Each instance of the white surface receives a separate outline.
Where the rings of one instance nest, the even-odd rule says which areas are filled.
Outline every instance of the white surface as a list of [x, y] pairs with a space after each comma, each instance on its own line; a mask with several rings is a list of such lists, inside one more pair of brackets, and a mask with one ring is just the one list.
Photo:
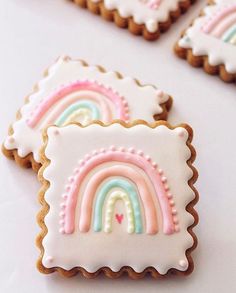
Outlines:
[[115, 280], [109, 280], [103, 277], [93, 280], [86, 280], [80, 277], [64, 279], [55, 274], [47, 276], [39, 274], [34, 266], [39, 252], [33, 242], [39, 230], [35, 220], [39, 205], [36, 199], [39, 184], [31, 170], [22, 169], [0, 155], [0, 184], [1, 188], [0, 207], [0, 292], [109, 292], [211, 292], [236, 292], [236, 223], [235, 210], [236, 198], [235, 194], [236, 186], [235, 174], [236, 158], [235, 154], [236, 146], [235, 126], [236, 118], [236, 86], [225, 84], [215, 77], [208, 76], [201, 70], [193, 69], [185, 62], [176, 58], [172, 53], [172, 47], [180, 32], [198, 12], [203, 3], [198, 3], [184, 16], [157, 42], [149, 43], [140, 38], [130, 35], [127, 31], [119, 29], [84, 10], [75, 7], [72, 3], [61, 0], [46, 0], [42, 1], [24, 0], [1, 0], [0, 17], [0, 97], [1, 101], [0, 114], [1, 119], [0, 130], [1, 141], [5, 136], [8, 125], [14, 118], [15, 112], [22, 104], [22, 98], [29, 93], [33, 85], [40, 77], [45, 67], [61, 54], [66, 54], [87, 60], [91, 64], [100, 64], [110, 70], [118, 70], [124, 74], [136, 77], [144, 82], [156, 84], [171, 94], [175, 100], [169, 119], [171, 123], [188, 122], [195, 130], [194, 144], [198, 152], [198, 156], [195, 166], [199, 169], [200, 176], [196, 186], [200, 193], [200, 201], [197, 207], [201, 222], [195, 230], [199, 239], [199, 246], [193, 254], [195, 262], [195, 272], [187, 278], [175, 278], [159, 281], [149, 278], [139, 281], [132, 281], [126, 278]]

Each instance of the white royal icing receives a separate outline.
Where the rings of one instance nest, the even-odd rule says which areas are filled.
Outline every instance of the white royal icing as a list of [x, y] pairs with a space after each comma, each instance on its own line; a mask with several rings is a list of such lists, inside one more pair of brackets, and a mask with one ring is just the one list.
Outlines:
[[[72, 124], [59, 129], [53, 125], [47, 130], [48, 142], [45, 151], [46, 157], [51, 161], [42, 174], [50, 183], [45, 195], [45, 200], [50, 206], [49, 211], [45, 218], [45, 223], [47, 227], [47, 233], [43, 240], [44, 253], [42, 261], [45, 267], [61, 267], [67, 270], [80, 265], [89, 272], [94, 272], [103, 266], [108, 267], [115, 271], [119, 271], [122, 266], [130, 266], [137, 272], [142, 272], [146, 267], [153, 266], [160, 274], [164, 274], [171, 268], [175, 268], [181, 271], [187, 270], [189, 264], [185, 254], [186, 250], [193, 245], [193, 239], [186, 229], [194, 222], [193, 216], [185, 210], [188, 203], [194, 199], [195, 194], [188, 184], [188, 180], [192, 177], [193, 173], [186, 162], [191, 156], [190, 150], [186, 144], [188, 133], [184, 128], [179, 127], [171, 130], [165, 126], [159, 126], [153, 129], [143, 125], [137, 125], [131, 128], [125, 128], [118, 124], [114, 124], [108, 127], [104, 127], [94, 124], [84, 128]], [[180, 227], [179, 232], [171, 235], [164, 234], [161, 227], [157, 234], [149, 235], [144, 232], [140, 234], [128, 234], [127, 229], [127, 218], [123, 219], [122, 224], [118, 224], [114, 216], [112, 220], [112, 233], [96, 232], [91, 228], [87, 233], [80, 232], [78, 225], [79, 212], [81, 200], [83, 196], [83, 187], [78, 196], [76, 210], [75, 231], [71, 234], [61, 234], [59, 230], [59, 216], [61, 209], [62, 196], [69, 177], [77, 165], [79, 160], [94, 151], [103, 148], [107, 148], [112, 145], [124, 147], [132, 152], [132, 147], [142, 151], [149, 156], [160, 166], [165, 174], [174, 200]], [[121, 201], [117, 201], [115, 205], [115, 213], [122, 214], [126, 217], [126, 211]], [[162, 223], [161, 215], [159, 209], [158, 222]]]
[[183, 48], [192, 48], [194, 56], [200, 56], [207, 55], [210, 65], [215, 66], [222, 64], [224, 64], [227, 71], [232, 74], [236, 73], [236, 46], [229, 43], [225, 42], [220, 38], [218, 38], [210, 34], [206, 33], [202, 30], [206, 24], [216, 16], [223, 9], [232, 5], [236, 4], [236, 0], [215, 0], [215, 4], [207, 5], [204, 10], [203, 9], [204, 14], [196, 19], [191, 27], [187, 29], [183, 37], [178, 42], [179, 46]]
[[[93, 2], [98, 3], [103, 1], [104, 5], [105, 5], [106, 9], [111, 10], [117, 9], [120, 15], [120, 16], [125, 18], [132, 17], [136, 24], [145, 24], [146, 28], [151, 33], [155, 33], [158, 28], [158, 23], [168, 21], [170, 12], [177, 10], [180, 2], [184, 2], [186, 0], [162, 0], [158, 1], [148, 0], [128, 0], [130, 1], [124, 0], [92, 0]], [[151, 4], [154, 2], [158, 3], [157, 7], [152, 8]]]
[[[14, 131], [12, 135], [8, 136], [4, 143], [5, 149], [17, 149], [18, 154], [20, 157], [24, 157], [32, 152], [36, 162], [39, 162], [39, 150], [42, 143], [41, 132], [43, 125], [43, 120], [35, 127], [29, 127], [27, 121], [30, 117], [32, 111], [35, 111], [36, 107], [38, 107], [41, 101], [57, 90], [62, 86], [77, 80], [86, 80], [98, 82], [117, 91], [119, 95], [123, 96], [128, 103], [130, 118], [130, 120], [135, 120], [140, 119], [152, 122], [154, 122], [153, 115], [162, 113], [163, 109], [160, 105], [168, 100], [169, 96], [165, 93], [149, 85], [140, 87], [131, 77], [118, 78], [115, 72], [102, 72], [95, 66], [84, 66], [81, 61], [75, 61], [68, 58], [60, 58], [56, 63], [49, 68], [48, 75], [39, 82], [37, 91], [29, 96], [29, 102], [20, 109], [21, 119], [14, 122], [12, 126]], [[68, 95], [68, 98], [72, 98], [77, 95], [86, 96], [87, 91], [81, 91], [78, 95], [78, 93]], [[89, 120], [85, 119], [79, 122], [86, 124]], [[54, 107], [47, 112], [46, 117], [52, 112]], [[112, 118], [115, 119], [117, 118], [116, 114], [113, 112]], [[92, 95], [99, 95], [95, 93]]]

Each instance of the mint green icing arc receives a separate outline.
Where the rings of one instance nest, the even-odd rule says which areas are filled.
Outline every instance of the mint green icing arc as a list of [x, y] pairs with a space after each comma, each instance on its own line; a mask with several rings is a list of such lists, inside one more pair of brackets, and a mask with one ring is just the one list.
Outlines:
[[236, 35], [236, 24], [235, 24], [231, 27], [223, 34], [222, 39], [224, 42], [229, 42], [234, 35]]
[[85, 108], [90, 110], [92, 113], [92, 118], [93, 120], [97, 120], [100, 119], [100, 113], [97, 107], [94, 103], [88, 101], [84, 101], [82, 100], [71, 105], [65, 110], [62, 113], [57, 120], [56, 119], [55, 125], [60, 126], [64, 125], [63, 124], [72, 113], [81, 108]]
[[93, 223], [94, 231], [98, 232], [102, 230], [103, 210], [104, 203], [107, 195], [111, 189], [116, 188], [120, 188], [126, 192], [129, 198], [132, 203], [132, 207], [134, 215], [135, 225], [135, 233], [142, 233], [143, 231], [142, 219], [141, 214], [141, 209], [139, 201], [139, 196], [136, 190], [132, 184], [128, 181], [123, 179], [112, 179], [104, 184], [98, 193], [95, 204], [94, 215], [94, 219]]

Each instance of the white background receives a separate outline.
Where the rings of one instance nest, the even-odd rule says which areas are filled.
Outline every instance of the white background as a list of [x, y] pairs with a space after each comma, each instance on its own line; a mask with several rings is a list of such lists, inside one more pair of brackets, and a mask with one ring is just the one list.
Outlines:
[[235, 132], [236, 120], [236, 86], [223, 83], [218, 78], [209, 76], [200, 69], [194, 69], [185, 62], [176, 58], [172, 52], [172, 48], [180, 33], [197, 14], [204, 1], [195, 5], [165, 34], [157, 42], [149, 43], [97, 17], [65, 0], [6, 0], [0, 0], [0, 135], [1, 141], [5, 137], [9, 123], [14, 120], [15, 112], [23, 104], [23, 97], [32, 90], [32, 85], [41, 78], [43, 70], [61, 54], [66, 54], [76, 58], [81, 58], [92, 64], [99, 64], [110, 70], [116, 70], [139, 79], [144, 83], [156, 84], [174, 97], [174, 104], [168, 120], [173, 124], [188, 122], [195, 130], [194, 144], [198, 153], [195, 165], [201, 174], [196, 185], [200, 193], [200, 203], [196, 206], [200, 217], [200, 223], [195, 230], [199, 239], [199, 246], [193, 254], [195, 262], [195, 272], [187, 278], [174, 278], [158, 281], [147, 278], [140, 281], [134, 281], [124, 278], [117, 280], [109, 280], [103, 277], [93, 280], [86, 280], [80, 277], [65, 280], [56, 274], [46, 276], [39, 273], [34, 266], [39, 253], [33, 242], [39, 230], [35, 218], [40, 207], [37, 201], [38, 183], [35, 174], [30, 170], [25, 170], [0, 155], [0, 292], [131, 292], [208, 292], [236, 292], [236, 136]]

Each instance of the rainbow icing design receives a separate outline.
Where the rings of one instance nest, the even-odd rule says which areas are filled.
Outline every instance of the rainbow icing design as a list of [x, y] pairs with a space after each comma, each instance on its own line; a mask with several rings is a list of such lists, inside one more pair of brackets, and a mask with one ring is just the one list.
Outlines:
[[[85, 233], [89, 231], [93, 225], [93, 231], [98, 232], [103, 230], [108, 233], [112, 231], [112, 218], [114, 211], [114, 207], [117, 200], [123, 200], [125, 205], [128, 222], [127, 233], [141, 233], [145, 230], [147, 234], [155, 235], [158, 231], [157, 206], [161, 209], [162, 229], [164, 234], [172, 234], [179, 231], [178, 218], [177, 220], [175, 205], [167, 183], [167, 179], [164, 175], [163, 172], [149, 156], [145, 156], [142, 151], [137, 151], [133, 148], [126, 149], [122, 147], [111, 146], [109, 149], [102, 149], [86, 155], [84, 159], [80, 161], [73, 174], [69, 179], [69, 183], [66, 187], [66, 193], [62, 195], [64, 201], [61, 203], [60, 222], [60, 233], [71, 234], [76, 230], [75, 224], [76, 208], [81, 187], [85, 180], [89, 176], [80, 199], [79, 218], [79, 231]], [[103, 222], [103, 214], [105, 208], [105, 216]], [[154, 204], [157, 200], [158, 204]]]
[[116, 112], [116, 118], [126, 121], [130, 120], [129, 111], [129, 107], [127, 102], [124, 97], [120, 96], [118, 92], [114, 91], [113, 89], [95, 81], [83, 80], [79, 80], [63, 86], [41, 101], [30, 114], [30, 118], [27, 119], [28, 126], [32, 128], [37, 127], [39, 123], [41, 128], [49, 124], [54, 124], [58, 126], [62, 126], [73, 121], [79, 120], [82, 124], [87, 124], [92, 121], [98, 119], [103, 120], [106, 124], [112, 120], [113, 113]]
[[236, 45], [236, 4], [232, 4], [224, 7], [218, 11], [214, 16], [207, 21], [202, 28], [202, 31], [207, 34], [209, 34], [217, 38], [219, 38], [223, 40], [223, 41], [233, 45]]

